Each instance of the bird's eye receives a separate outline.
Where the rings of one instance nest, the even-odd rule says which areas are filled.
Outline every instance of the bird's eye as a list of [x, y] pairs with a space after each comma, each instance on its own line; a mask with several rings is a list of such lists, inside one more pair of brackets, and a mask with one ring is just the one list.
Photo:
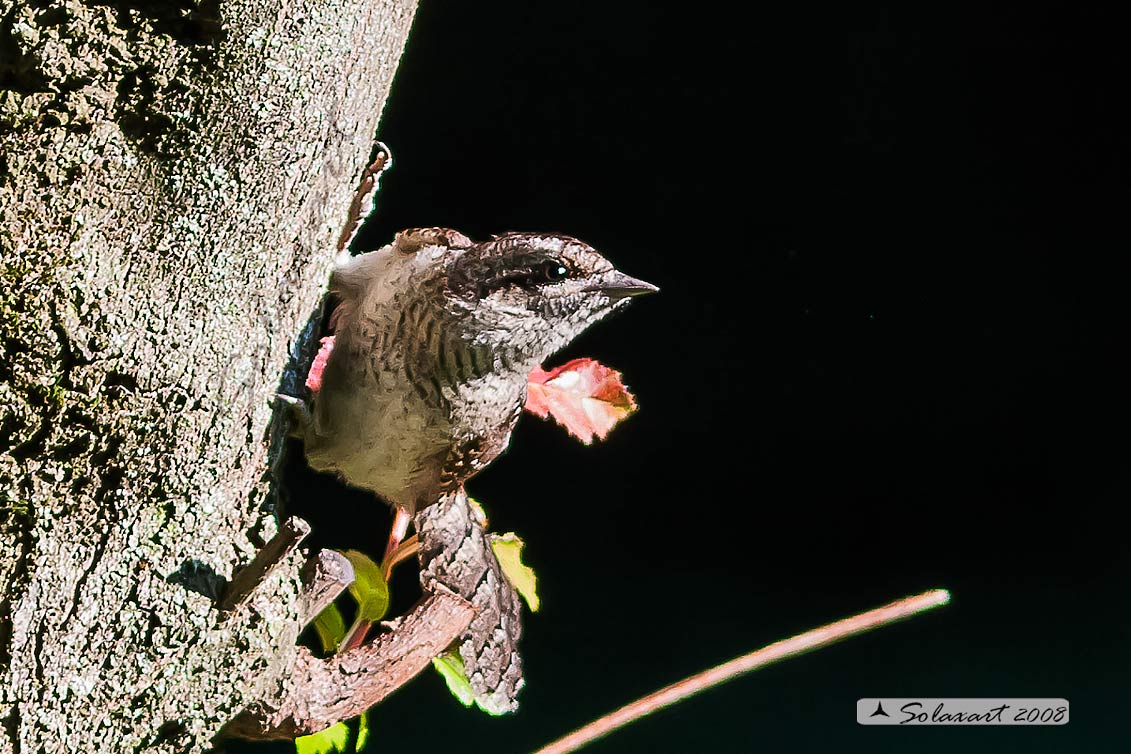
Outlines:
[[482, 287], [488, 292], [513, 286], [532, 292], [538, 291], [539, 287], [548, 283], [558, 282], [570, 276], [572, 270], [564, 263], [557, 260], [547, 260], [532, 264], [521, 269], [504, 272], [491, 280]]
[[541, 269], [541, 274], [544, 279], [548, 281], [554, 282], [562, 280], [568, 276], [569, 272], [568, 268], [561, 263], [556, 261], [549, 261], [544, 263]]

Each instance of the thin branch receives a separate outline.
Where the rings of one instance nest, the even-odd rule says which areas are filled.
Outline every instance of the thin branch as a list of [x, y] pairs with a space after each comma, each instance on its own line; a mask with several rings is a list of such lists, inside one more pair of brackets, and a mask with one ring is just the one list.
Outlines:
[[354, 569], [347, 557], [333, 550], [322, 550], [308, 561], [302, 571], [303, 590], [300, 595], [299, 612], [302, 625], [308, 624], [341, 594], [355, 579]]
[[538, 750], [533, 754], [569, 754], [631, 722], [707, 689], [780, 660], [795, 656], [909, 617], [926, 610], [947, 604], [951, 595], [945, 590], [932, 590], [814, 629], [734, 659], [671, 685], [604, 716]]
[[378, 181], [382, 173], [393, 165], [391, 151], [382, 142], [376, 142], [375, 147], [376, 154], [373, 161], [364, 171], [348, 212], [347, 219], [339, 237], [337, 247], [340, 254], [346, 252], [364, 221], [373, 212], [373, 203]]
[[302, 519], [292, 517], [284, 522], [275, 536], [260, 550], [249, 564], [237, 572], [229, 585], [219, 606], [220, 612], [231, 613], [243, 604], [279, 563], [287, 557], [310, 532], [310, 525]]

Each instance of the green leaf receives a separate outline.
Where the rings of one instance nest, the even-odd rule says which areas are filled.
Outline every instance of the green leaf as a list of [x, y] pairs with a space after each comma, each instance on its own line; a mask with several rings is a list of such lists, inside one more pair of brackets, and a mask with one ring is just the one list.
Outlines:
[[333, 754], [337, 752], [348, 752], [350, 733], [348, 726], [343, 722], [339, 722], [317, 733], [296, 738], [294, 742], [297, 754]]
[[365, 746], [368, 741], [370, 730], [368, 718], [368, 711], [364, 711], [359, 717], [358, 722], [359, 727], [356, 741], [354, 747], [356, 751], [360, 752]]
[[389, 591], [379, 565], [368, 556], [356, 550], [349, 550], [341, 552], [351, 563], [354, 569], [355, 579], [348, 589], [358, 603], [358, 611], [357, 620], [361, 621], [376, 622], [384, 616], [389, 606]]
[[457, 650], [450, 650], [432, 659], [432, 664], [444, 679], [450, 692], [467, 708], [474, 703], [474, 693], [466, 676], [465, 670], [462, 659]]
[[525, 543], [512, 532], [499, 535], [491, 534], [492, 547], [506, 578], [526, 602], [532, 612], [537, 612], [540, 604], [536, 589], [537, 585], [537, 579], [534, 571], [522, 562], [522, 550]]
[[334, 653], [347, 632], [341, 612], [335, 605], [331, 604], [314, 619], [313, 624], [318, 636], [323, 653]]

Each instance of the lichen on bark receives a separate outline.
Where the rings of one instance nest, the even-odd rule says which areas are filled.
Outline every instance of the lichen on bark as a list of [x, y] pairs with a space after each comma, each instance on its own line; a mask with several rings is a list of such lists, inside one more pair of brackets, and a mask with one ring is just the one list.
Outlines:
[[210, 591], [248, 561], [276, 528], [267, 479], [270, 402], [293, 344], [322, 294], [338, 230], [369, 152], [379, 116], [415, 10], [412, 0], [314, 0], [306, 3], [193, 1], [159, 3], [66, 1], [0, 3], [0, 386], [0, 751], [197, 751], [244, 706], [284, 690], [295, 655], [299, 555], [292, 555], [234, 616], [220, 616]]

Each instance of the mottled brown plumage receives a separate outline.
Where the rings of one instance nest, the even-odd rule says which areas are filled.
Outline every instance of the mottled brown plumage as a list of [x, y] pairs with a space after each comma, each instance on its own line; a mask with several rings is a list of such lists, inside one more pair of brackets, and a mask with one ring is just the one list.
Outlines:
[[656, 290], [654, 286], [622, 274], [587, 244], [562, 235], [511, 233], [477, 244], [453, 229], [431, 228], [405, 231], [383, 249], [341, 261], [330, 284], [340, 301], [332, 319], [335, 339], [309, 419], [301, 430], [308, 460], [315, 469], [336, 473], [351, 485], [369, 490], [414, 517], [421, 543], [422, 575], [426, 588], [446, 587], [475, 603], [481, 612], [460, 649], [480, 705], [494, 712], [513, 710], [522, 675], [514, 645], [520, 631], [517, 600], [504, 578], [462, 489], [464, 482], [504, 452], [523, 405], [529, 372], [591, 325], [627, 303], [629, 296]]

